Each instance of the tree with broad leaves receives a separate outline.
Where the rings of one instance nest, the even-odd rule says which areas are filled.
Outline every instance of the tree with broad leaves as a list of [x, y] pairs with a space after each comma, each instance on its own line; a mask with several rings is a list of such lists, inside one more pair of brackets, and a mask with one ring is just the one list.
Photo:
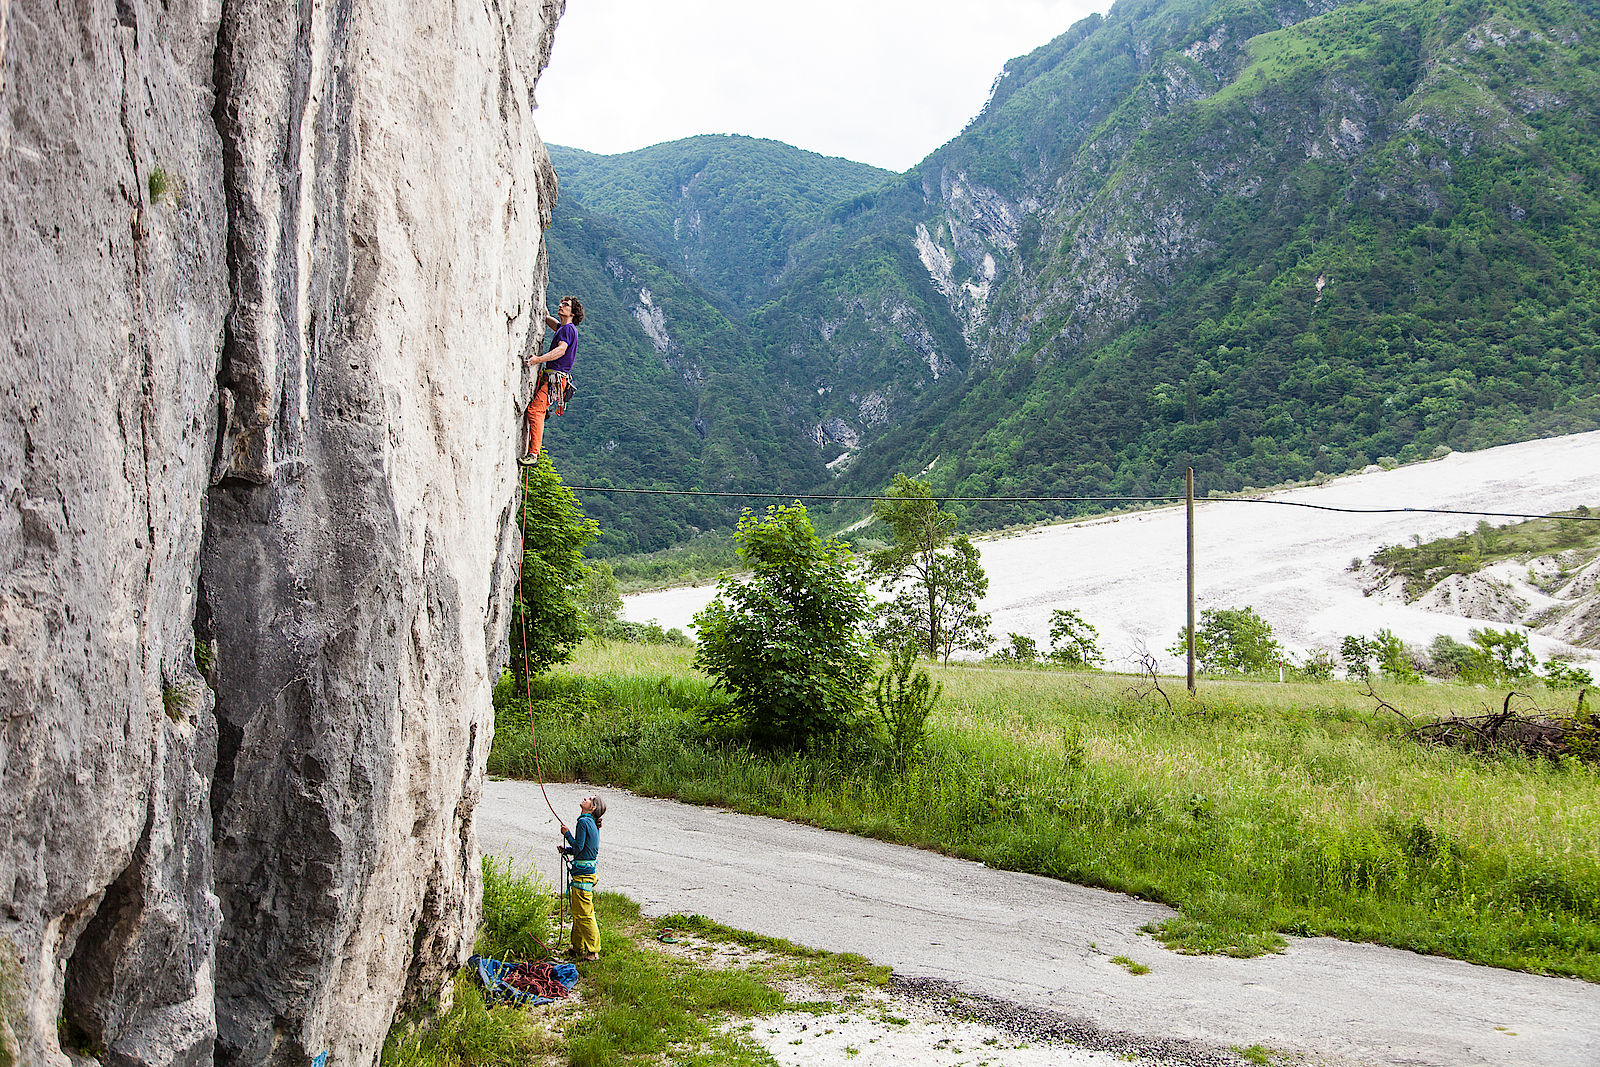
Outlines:
[[978, 611], [978, 602], [987, 591], [988, 580], [971, 539], [956, 535], [957, 518], [939, 507], [927, 483], [898, 474], [884, 499], [873, 504], [874, 516], [890, 528], [892, 543], [868, 557], [868, 577], [881, 584], [891, 597], [880, 613], [879, 640], [893, 647], [906, 637], [915, 637], [926, 656], [947, 659], [958, 649], [982, 651], [991, 644], [990, 617]]
[[[1250, 606], [1240, 609], [1204, 609], [1196, 632], [1195, 653], [1201, 670], [1210, 673], [1252, 675], [1273, 672], [1284, 662], [1283, 650], [1276, 641], [1271, 625]], [[1181, 627], [1177, 642], [1167, 651], [1179, 657], [1186, 656], [1188, 627]]]
[[1070, 667], [1093, 668], [1104, 662], [1104, 657], [1098, 645], [1098, 631], [1077, 612], [1069, 609], [1057, 609], [1052, 612], [1050, 631], [1051, 648], [1049, 654], [1051, 660]]
[[525, 539], [522, 546], [522, 574], [510, 629], [510, 667], [522, 688], [529, 677], [567, 660], [585, 634], [577, 595], [588, 572], [583, 559], [583, 548], [599, 536], [599, 524], [584, 515], [575, 495], [566, 487], [546, 456], [535, 465], [526, 469], [520, 523]]
[[716, 714], [716, 720], [741, 728], [753, 744], [770, 748], [794, 748], [836, 732], [860, 717], [864, 707], [864, 687], [873, 674], [873, 647], [866, 633], [872, 600], [848, 550], [840, 541], [819, 539], [802, 504], [769, 507], [763, 516], [745, 511], [734, 537], [751, 573], [721, 580], [716, 598], [693, 620], [700, 638], [693, 665], [716, 679], [714, 687], [729, 694], [728, 712]]

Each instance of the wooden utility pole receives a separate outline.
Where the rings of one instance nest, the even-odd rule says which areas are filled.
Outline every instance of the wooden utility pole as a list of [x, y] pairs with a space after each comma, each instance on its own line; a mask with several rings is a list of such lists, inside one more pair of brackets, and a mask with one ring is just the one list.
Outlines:
[[1195, 654], [1196, 628], [1195, 607], [1194, 500], [1194, 472], [1191, 466], [1186, 473], [1187, 563], [1187, 687], [1191, 697], [1196, 693]]

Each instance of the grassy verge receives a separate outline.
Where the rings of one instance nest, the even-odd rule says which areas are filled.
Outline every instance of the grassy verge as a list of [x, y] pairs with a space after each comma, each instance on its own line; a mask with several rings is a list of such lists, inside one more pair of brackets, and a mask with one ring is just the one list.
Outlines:
[[[956, 666], [933, 671], [946, 690], [922, 754], [903, 766], [867, 740], [812, 754], [764, 756], [711, 735], [697, 725], [696, 712], [710, 697], [707, 681], [690, 670], [687, 650], [613, 645], [585, 648], [573, 664], [547, 677], [534, 699], [545, 775], [615, 783], [648, 794], [727, 806], [934, 849], [1004, 867], [1132, 893], [1176, 906], [1183, 915], [1156, 932], [1178, 950], [1251, 954], [1278, 948], [1284, 934], [1337, 936], [1513, 968], [1600, 981], [1600, 775], [1592, 764], [1475, 757], [1420, 746], [1402, 736], [1401, 725], [1345, 684], [1206, 683], [1198, 700], [1141, 695], [1130, 677]], [[528, 707], [502, 691], [490, 770], [507, 776], [533, 776]], [[1391, 698], [1415, 717], [1474, 711], [1497, 697], [1489, 691], [1444, 685], [1407, 688]], [[1548, 694], [1552, 706], [1571, 695]]]
[[[453, 981], [448, 1009], [441, 1012], [436, 1004], [414, 1017], [398, 1021], [386, 1041], [380, 1061], [383, 1067], [492, 1067], [496, 1065], [552, 1061], [565, 1047], [564, 1037], [548, 1016], [513, 1006], [486, 1004], [481, 988], [465, 968]], [[484, 916], [474, 948], [479, 954], [507, 960], [535, 960], [545, 958], [545, 947], [554, 938], [554, 896], [549, 886], [514, 868], [511, 863], [484, 858]]]
[[[887, 983], [888, 971], [857, 956], [827, 953], [723, 927], [696, 915], [644, 920], [634, 902], [614, 893], [596, 895], [603, 950], [600, 961], [582, 964], [576, 1006], [526, 1008], [486, 1004], [479, 986], [465, 970], [454, 982], [449, 1010], [434, 1009], [395, 1025], [382, 1053], [382, 1067], [490, 1067], [542, 1063], [589, 1067], [666, 1062], [701, 1067], [764, 1067], [774, 1061], [756, 1043], [724, 1023], [783, 1010], [825, 1010], [835, 1005], [788, 1002], [778, 986], [798, 978], [815, 988], [844, 991]], [[555, 935], [552, 890], [502, 862], [485, 858], [484, 919], [476, 946], [478, 953], [504, 959], [539, 959]], [[700, 951], [670, 955], [658, 948], [662, 937], [692, 937]], [[735, 964], [710, 961], [714, 944], [739, 945], [743, 950]]]

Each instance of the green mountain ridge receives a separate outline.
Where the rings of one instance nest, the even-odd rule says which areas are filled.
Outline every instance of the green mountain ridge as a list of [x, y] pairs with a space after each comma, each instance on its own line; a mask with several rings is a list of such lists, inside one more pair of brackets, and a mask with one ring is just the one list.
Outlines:
[[779, 142], [743, 136], [703, 135], [610, 156], [554, 145], [546, 146], [561, 176], [589, 208], [606, 216], [622, 233], [666, 258], [724, 307], [745, 312], [762, 300], [790, 266], [788, 251], [798, 235], [808, 231], [826, 209], [885, 183], [893, 174], [864, 164], [807, 152]]
[[[775, 476], [814, 485], [826, 476], [813, 444], [798, 432], [773, 432], [790, 424], [791, 415], [779, 405], [745, 327], [722, 312], [704, 291], [608, 222], [568, 200], [546, 235], [551, 261], [550, 292], [580, 296], [587, 312], [579, 333], [577, 395], [547, 437], [568, 484], [665, 489], [692, 487], [715, 491], [762, 492]], [[605, 555], [660, 548], [737, 520], [738, 503], [706, 498], [589, 494], [583, 502], [587, 513], [600, 521], [603, 533], [597, 547]]]
[[[768, 406], [757, 422], [769, 454], [761, 466], [712, 448], [718, 478], [773, 490], [877, 491], [898, 471], [927, 471], [938, 492], [965, 495], [1137, 495], [1175, 491], [1192, 465], [1202, 492], [1270, 484], [1359, 467], [1389, 455], [1401, 460], [1600, 426], [1600, 4], [1433, 0], [1263, 4], [1257, 0], [1126, 0], [1008, 65], [985, 109], [964, 132], [902, 176], [854, 169], [773, 142], [703, 137], [646, 150], [653, 160], [593, 156], [562, 172], [564, 187], [592, 213], [620, 212], [617, 233], [659, 253], [659, 270], [689, 274], [701, 305], [718, 309], [726, 325], [726, 366]], [[695, 210], [726, 221], [688, 252], [667, 242], [678, 205], [665, 193], [628, 209], [620, 189], [666, 188], [667, 158], [698, 164], [697, 174], [746, 174], [744, 182], [709, 183]], [[968, 507], [964, 520], [978, 527], [1049, 517], [1059, 507]], [[648, 472], [672, 485], [705, 484], [701, 468], [667, 465]], [[653, 395], [610, 399], [672, 421]], [[724, 387], [707, 382], [695, 403], [705, 406]], [[665, 542], [622, 538], [639, 549]]]

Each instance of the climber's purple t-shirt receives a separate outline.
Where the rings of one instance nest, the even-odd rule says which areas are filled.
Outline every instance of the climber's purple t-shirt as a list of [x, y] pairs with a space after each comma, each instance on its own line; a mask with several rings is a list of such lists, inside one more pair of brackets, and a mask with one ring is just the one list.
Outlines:
[[548, 351], [552, 350], [564, 341], [567, 347], [563, 354], [557, 359], [545, 365], [548, 370], [570, 373], [574, 363], [577, 339], [576, 328], [574, 324], [569, 323], [558, 326]]

